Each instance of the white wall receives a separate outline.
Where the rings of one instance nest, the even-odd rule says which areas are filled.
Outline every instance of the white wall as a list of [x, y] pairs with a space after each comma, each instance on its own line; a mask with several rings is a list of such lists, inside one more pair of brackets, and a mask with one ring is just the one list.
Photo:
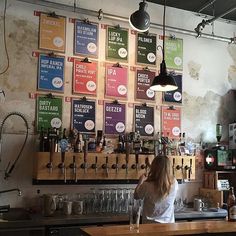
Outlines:
[[[30, 136], [25, 149], [12, 176], [7, 181], [3, 180], [3, 172], [9, 160], [13, 161], [24, 139], [24, 126], [19, 119], [5, 123], [2, 148], [3, 160], [0, 164], [0, 189], [19, 187], [24, 195], [20, 198], [16, 197], [16, 193], [0, 196], [0, 205], [10, 203], [14, 206], [27, 205], [30, 201], [24, 201], [36, 195], [36, 190], [40, 189], [42, 193], [49, 192], [71, 192], [86, 191], [91, 186], [31, 186], [34, 153], [37, 149], [37, 138], [34, 134], [35, 110], [35, 99], [29, 99], [29, 93], [36, 93], [37, 73], [37, 58], [31, 57], [32, 51], [38, 50], [38, 17], [33, 15], [35, 10], [45, 12], [53, 9], [24, 3], [14, 0], [8, 0], [6, 18], [6, 30], [7, 44], [10, 60], [10, 67], [6, 74], [0, 75], [0, 88], [6, 92], [6, 99], [0, 98], [0, 121], [8, 112], [19, 111], [25, 115], [30, 125]], [[235, 117], [229, 117], [222, 119], [223, 115], [220, 109], [223, 97], [231, 89], [235, 89], [236, 85], [236, 46], [219, 41], [200, 38], [196, 38], [178, 33], [171, 33], [183, 39], [184, 49], [183, 88], [182, 121], [182, 131], [186, 132], [187, 136], [195, 141], [215, 142], [215, 124], [220, 121], [225, 122], [223, 127], [227, 130], [227, 122]], [[98, 11], [101, 7], [105, 13], [127, 17], [138, 8], [139, 1], [120, 0], [119, 4], [114, 0], [80, 0], [77, 7]], [[192, 30], [203, 20], [192, 13], [171, 8], [167, 8], [166, 21], [167, 25], [185, 29]], [[236, 29], [236, 25], [215, 21], [214, 31], [216, 35], [232, 38]], [[196, 183], [181, 185], [181, 193], [190, 198], [196, 194], [198, 188], [201, 184], [201, 174], [199, 174]], [[153, 23], [162, 23], [162, 16], [163, 6], [148, 3], [148, 9]], [[65, 56], [73, 56], [73, 24], [67, 22], [67, 46]], [[3, 21], [1, 16], [0, 21], [0, 72], [4, 69], [6, 62], [6, 56], [3, 44]], [[65, 70], [66, 83], [64, 96], [71, 96], [72, 63], [67, 62]], [[99, 62], [105, 62], [105, 30], [100, 30], [99, 39]], [[104, 99], [104, 83], [105, 69], [101, 65], [98, 71], [100, 83], [97, 99]], [[95, 17], [86, 16], [81, 14], [54, 9], [57, 14], [73, 18], [88, 18], [92, 21], [98, 21]], [[129, 46], [130, 50], [130, 59], [128, 65], [134, 66], [135, 58], [135, 37], [130, 34]], [[63, 126], [69, 128], [70, 120], [70, 103], [64, 103]], [[129, 102], [134, 102], [134, 81], [134, 72], [129, 71]], [[103, 129], [102, 117], [103, 117], [102, 107], [98, 107], [96, 121], [97, 129]], [[132, 131], [133, 112], [132, 108], [128, 108], [127, 121], [127, 131]], [[119, 24], [123, 27], [129, 28], [128, 23], [104, 19], [100, 23], [104, 24], [115, 25]], [[160, 112], [158, 108], [155, 113], [156, 120], [155, 125], [156, 130], [160, 130]], [[158, 106], [162, 105], [160, 92], [155, 100]], [[4, 1], [0, 1], [0, 14], [3, 15]], [[211, 33], [211, 26], [206, 26], [203, 33]], [[190, 70], [199, 74], [198, 78], [194, 78], [190, 74]], [[161, 30], [150, 29], [151, 33], [161, 34]], [[56, 1], [73, 5], [74, 1]], [[227, 141], [227, 131], [224, 137]]]

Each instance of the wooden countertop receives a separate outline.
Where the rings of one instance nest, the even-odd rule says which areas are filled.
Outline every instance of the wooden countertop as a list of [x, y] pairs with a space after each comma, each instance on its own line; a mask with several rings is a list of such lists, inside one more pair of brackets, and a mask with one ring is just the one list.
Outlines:
[[86, 227], [81, 228], [84, 236], [117, 236], [115, 235], [124, 236], [136, 235], [143, 236], [156, 236], [158, 231], [158, 235], [186, 235], [203, 234], [214, 233], [215, 236], [217, 232], [218, 233], [224, 233], [222, 232], [234, 233], [231, 235], [236, 235], [236, 230], [236, 226], [235, 222], [221, 221], [200, 221], [196, 222], [183, 222], [179, 223], [157, 224], [140, 224], [139, 233], [133, 230], [129, 230], [129, 225], [112, 226], [98, 227], [90, 227], [86, 228]]

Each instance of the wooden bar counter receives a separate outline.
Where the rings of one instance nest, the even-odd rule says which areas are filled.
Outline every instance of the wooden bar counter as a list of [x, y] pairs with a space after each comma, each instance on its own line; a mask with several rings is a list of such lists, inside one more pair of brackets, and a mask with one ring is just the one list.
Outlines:
[[220, 221], [198, 221], [196, 222], [183, 222], [179, 223], [157, 224], [140, 224], [139, 232], [133, 230], [129, 230], [129, 225], [112, 226], [98, 227], [90, 227], [86, 228], [86, 227], [81, 228], [83, 236], [127, 236], [136, 235], [145, 236], [168, 235], [236, 235], [236, 222]]

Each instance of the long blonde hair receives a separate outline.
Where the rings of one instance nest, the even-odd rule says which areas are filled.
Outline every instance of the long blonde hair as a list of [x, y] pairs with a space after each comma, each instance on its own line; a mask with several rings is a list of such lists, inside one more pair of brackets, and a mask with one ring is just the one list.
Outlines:
[[171, 187], [174, 181], [174, 177], [171, 170], [171, 166], [169, 158], [166, 156], [158, 156], [156, 157], [155, 157], [151, 164], [149, 173], [146, 181], [149, 182], [153, 182], [155, 189], [159, 199], [161, 199], [167, 195], [169, 194]]

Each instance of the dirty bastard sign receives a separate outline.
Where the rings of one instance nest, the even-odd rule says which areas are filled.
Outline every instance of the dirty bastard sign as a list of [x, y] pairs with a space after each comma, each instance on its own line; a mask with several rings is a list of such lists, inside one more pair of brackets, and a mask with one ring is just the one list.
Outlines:
[[74, 59], [73, 76], [73, 93], [88, 94], [92, 95], [96, 95], [97, 87], [97, 63], [95, 62], [91, 62], [89, 63], [81, 61], [77, 59]]
[[42, 53], [39, 57], [38, 79], [38, 90], [44, 90], [56, 92], [63, 92], [64, 90], [64, 67], [65, 61], [64, 57], [53, 57], [46, 55], [42, 55]]
[[154, 109], [153, 107], [141, 106], [135, 106], [134, 112], [136, 113], [134, 114], [135, 120], [135, 131], [140, 133], [141, 136], [153, 136], [154, 130]]
[[107, 33], [106, 52], [106, 59], [111, 59], [120, 61], [121, 60], [127, 61], [128, 59], [128, 31], [127, 29], [123, 29], [119, 27], [112, 27], [108, 26], [107, 29]]
[[83, 21], [79, 20], [75, 20], [75, 28], [74, 49], [74, 53], [77, 55], [83, 55], [87, 56], [96, 57], [97, 59], [98, 53], [98, 24]]
[[108, 65], [106, 67], [106, 74], [105, 91], [105, 95], [110, 97], [127, 98], [127, 91], [128, 73], [128, 69], [125, 67], [119, 67]]
[[77, 129], [79, 132], [86, 133], [94, 133], [95, 131], [95, 101], [91, 101], [74, 99], [72, 101], [72, 125], [73, 129]]
[[126, 109], [125, 104], [106, 103], [104, 105], [104, 126], [105, 134], [112, 134], [110, 135], [119, 134], [123, 134], [125, 131], [125, 125]]
[[137, 41], [136, 60], [137, 64], [143, 64], [152, 65], [156, 65], [156, 42], [157, 40], [156, 35], [144, 34], [138, 33], [137, 36]]
[[66, 38], [66, 17], [60, 16], [54, 15], [56, 16], [52, 16], [49, 14], [40, 13], [40, 18], [39, 39], [39, 48], [49, 50], [61, 52], [65, 52]]
[[150, 89], [150, 87], [155, 76], [155, 72], [147, 70], [141, 70], [137, 69], [136, 72], [136, 99], [143, 99], [153, 101], [155, 100], [155, 93], [154, 91]]
[[178, 138], [181, 131], [181, 108], [173, 108], [175, 109], [166, 106], [162, 106], [162, 128], [163, 136], [167, 136], [170, 138]]
[[61, 129], [62, 123], [62, 98], [56, 97], [49, 98], [49, 97], [38, 96], [37, 99], [37, 128], [38, 132], [42, 127], [44, 130], [46, 129], [55, 127]]

